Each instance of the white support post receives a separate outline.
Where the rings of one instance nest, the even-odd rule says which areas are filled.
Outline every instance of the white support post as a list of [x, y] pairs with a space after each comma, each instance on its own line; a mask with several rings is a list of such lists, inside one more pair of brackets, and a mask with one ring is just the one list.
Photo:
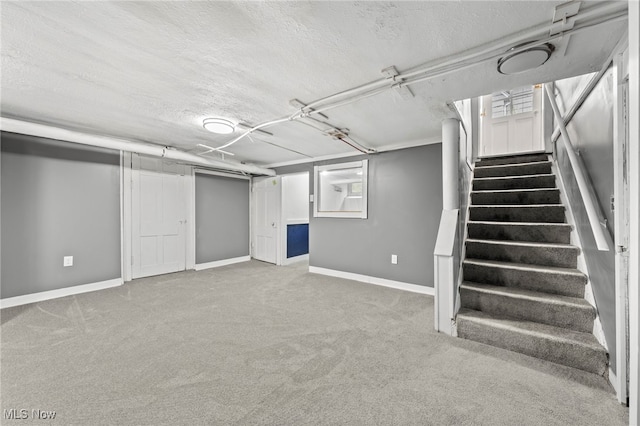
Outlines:
[[438, 235], [434, 252], [434, 288], [435, 292], [434, 309], [434, 328], [438, 331], [450, 335], [454, 334], [453, 320], [454, 315], [456, 284], [455, 273], [457, 266], [454, 261], [454, 253], [456, 241], [459, 209], [458, 179], [459, 147], [459, 121], [455, 119], [445, 119], [442, 123], [442, 154], [443, 186], [443, 208]]

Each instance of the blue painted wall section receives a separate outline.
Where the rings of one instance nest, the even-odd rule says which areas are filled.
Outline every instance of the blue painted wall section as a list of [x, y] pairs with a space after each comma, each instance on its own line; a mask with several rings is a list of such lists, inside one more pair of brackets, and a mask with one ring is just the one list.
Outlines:
[[293, 225], [287, 225], [287, 258], [308, 254], [309, 250], [309, 224], [295, 224]]

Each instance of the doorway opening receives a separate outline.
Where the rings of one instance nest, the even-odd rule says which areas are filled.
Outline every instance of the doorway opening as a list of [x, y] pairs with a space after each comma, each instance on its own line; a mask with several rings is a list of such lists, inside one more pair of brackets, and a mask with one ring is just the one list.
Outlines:
[[309, 254], [309, 172], [298, 173], [272, 177], [254, 178], [252, 185], [252, 229], [251, 254], [254, 259], [278, 265], [286, 265], [304, 259]]

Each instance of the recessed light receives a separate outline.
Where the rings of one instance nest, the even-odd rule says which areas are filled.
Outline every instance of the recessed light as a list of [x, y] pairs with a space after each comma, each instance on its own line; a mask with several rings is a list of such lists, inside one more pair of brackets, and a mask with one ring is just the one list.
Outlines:
[[235, 130], [235, 124], [230, 121], [226, 119], [220, 118], [208, 118], [203, 120], [203, 127], [207, 130], [214, 133], [221, 134], [232, 134]]
[[[544, 45], [535, 46], [524, 50], [509, 54], [499, 59], [498, 64], [498, 71], [502, 74], [510, 75], [524, 72], [538, 67], [544, 64], [550, 57], [553, 50], [553, 46], [549, 44], [542, 44]], [[509, 50], [512, 51], [518, 49], [518, 45]]]

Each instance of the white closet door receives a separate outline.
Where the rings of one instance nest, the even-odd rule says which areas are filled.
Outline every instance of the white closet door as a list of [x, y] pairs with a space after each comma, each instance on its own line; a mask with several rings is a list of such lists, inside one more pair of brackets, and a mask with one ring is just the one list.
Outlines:
[[252, 255], [255, 259], [275, 264], [279, 263], [278, 262], [279, 232], [278, 231], [280, 220], [280, 200], [281, 194], [280, 177], [269, 177], [265, 178], [256, 178], [253, 180], [252, 193], [253, 202], [252, 237]]
[[141, 156], [134, 154], [132, 160], [132, 277], [137, 278], [186, 270], [186, 206], [187, 202], [186, 179], [184, 175], [184, 166], [160, 159]]

